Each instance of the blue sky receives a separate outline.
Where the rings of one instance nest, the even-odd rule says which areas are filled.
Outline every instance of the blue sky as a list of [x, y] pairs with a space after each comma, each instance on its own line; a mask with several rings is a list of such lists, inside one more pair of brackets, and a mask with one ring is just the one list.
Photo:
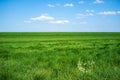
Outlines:
[[0, 0], [0, 32], [120, 32], [120, 0]]

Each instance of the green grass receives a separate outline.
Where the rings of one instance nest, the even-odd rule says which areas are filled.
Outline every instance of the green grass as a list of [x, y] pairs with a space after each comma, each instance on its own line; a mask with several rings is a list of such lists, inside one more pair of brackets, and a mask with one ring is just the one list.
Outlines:
[[58, 33], [56, 32], [47, 33], [49, 32], [43, 33], [45, 32], [39, 33], [32, 32], [30, 33], [22, 33], [17, 32], [13, 33], [7, 32], [1, 32], [0, 35], [0, 80], [120, 80], [120, 34], [119, 32], [115, 33], [110, 32], [106, 33], [102, 32], [101, 33], [93, 32], [94, 33], [86, 32], [65, 32]]

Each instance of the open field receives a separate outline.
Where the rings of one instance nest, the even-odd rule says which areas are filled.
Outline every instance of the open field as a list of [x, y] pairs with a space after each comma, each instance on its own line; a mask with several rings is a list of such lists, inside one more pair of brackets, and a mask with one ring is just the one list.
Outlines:
[[0, 80], [120, 80], [120, 32], [116, 33], [108, 32], [110, 33], [101, 33], [91, 32], [86, 33], [82, 32], [81, 33], [77, 32], [66, 32], [68, 33], [63, 32], [59, 33], [60, 32], [54, 33], [56, 32], [48, 33], [33, 33], [35, 32], [27, 33], [2, 33], [1, 31], [0, 36]]

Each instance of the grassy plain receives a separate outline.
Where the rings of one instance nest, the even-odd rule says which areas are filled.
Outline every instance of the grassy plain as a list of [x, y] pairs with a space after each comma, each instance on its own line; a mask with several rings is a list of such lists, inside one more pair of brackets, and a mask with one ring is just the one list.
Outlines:
[[26, 32], [25, 33], [19, 32], [1, 32], [0, 35], [0, 80], [120, 80], [120, 33], [114, 33], [110, 32], [106, 33], [102, 32], [85, 32], [87, 33], [81, 32], [50, 32], [43, 32], [39, 33], [31, 32], [32, 33]]

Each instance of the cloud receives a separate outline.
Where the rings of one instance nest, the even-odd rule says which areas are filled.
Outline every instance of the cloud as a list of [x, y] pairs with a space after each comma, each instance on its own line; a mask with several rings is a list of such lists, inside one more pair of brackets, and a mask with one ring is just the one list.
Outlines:
[[96, 0], [92, 3], [96, 4], [100, 4], [105, 2], [102, 0]]
[[103, 11], [105, 12], [100, 12], [97, 14], [104, 15], [115, 15], [120, 14], [120, 11]]
[[46, 5], [51, 8], [56, 7], [54, 5], [50, 4]]
[[86, 12], [91, 13], [95, 12], [93, 11], [95, 10], [86, 10]]
[[37, 21], [48, 22], [46, 23], [57, 24], [62, 24], [69, 23], [69, 20], [57, 20], [53, 17], [48, 15], [49, 14], [43, 14], [39, 16], [34, 18], [30, 18], [29, 20], [24, 20], [24, 23], [29, 23]]
[[85, 18], [90, 16], [94, 16], [93, 15], [92, 13], [89, 13], [85, 14], [77, 14], [77, 18]]
[[65, 7], [71, 7], [75, 6], [71, 3], [68, 3], [63, 6]]
[[30, 18], [31, 21], [43, 21], [54, 20], [54, 17], [50, 16], [47, 14], [42, 14], [42, 15], [34, 18]]
[[84, 4], [85, 2], [81, 0], [81, 1], [78, 2], [78, 4]]
[[117, 11], [118, 14], [120, 14], [120, 11]]
[[54, 20], [56, 21], [51, 21], [48, 23], [55, 24], [62, 24], [69, 23], [69, 20]]

